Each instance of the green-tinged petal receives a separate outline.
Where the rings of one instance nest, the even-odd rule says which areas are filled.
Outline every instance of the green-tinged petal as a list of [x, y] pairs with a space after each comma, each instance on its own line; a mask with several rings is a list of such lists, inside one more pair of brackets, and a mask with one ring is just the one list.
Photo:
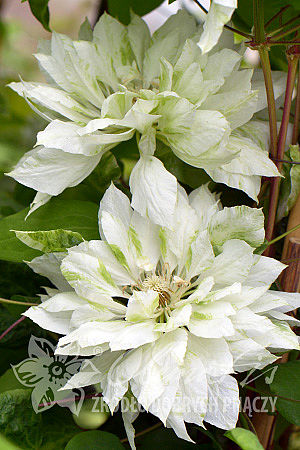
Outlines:
[[208, 174], [212, 179], [214, 181], [218, 183], [222, 183], [233, 188], [243, 191], [251, 198], [255, 201], [258, 201], [258, 195], [260, 190], [261, 184], [261, 177], [259, 176], [250, 175], [250, 176], [242, 174], [235, 173], [225, 170], [226, 166], [225, 164], [223, 167], [213, 169], [207, 168], [205, 169]]
[[267, 333], [266, 338], [269, 342], [268, 345], [273, 352], [280, 352], [286, 349], [290, 350], [294, 349], [296, 350], [300, 350], [299, 340], [297, 336], [291, 329], [289, 325], [284, 321], [272, 319], [272, 324], [273, 322], [274, 327], [272, 331]]
[[203, 76], [204, 80], [219, 79], [223, 79], [229, 77], [236, 68], [236, 67], [241, 60], [242, 59], [241, 55], [237, 52], [228, 48], [223, 48], [223, 49], [212, 54], [208, 56], [207, 64], [205, 66], [203, 70]]
[[240, 402], [239, 401], [239, 390], [237, 380], [229, 375], [225, 375], [221, 377], [211, 377], [208, 380], [208, 403], [207, 412], [205, 419], [207, 422], [221, 429], [231, 429], [235, 427], [238, 419]]
[[70, 291], [70, 286], [66, 280], [63, 276], [60, 269], [61, 263], [64, 258], [67, 254], [60, 252], [62, 253], [53, 253], [47, 254], [34, 258], [31, 262], [27, 262], [28, 266], [36, 273], [48, 278], [57, 288], [63, 291]]
[[[253, 312], [258, 313], [265, 313], [278, 308], [281, 310], [281, 307], [284, 306], [288, 309], [285, 309], [288, 311], [290, 307], [287, 302], [281, 295], [281, 291], [268, 291], [262, 295], [255, 301], [248, 306]], [[294, 294], [295, 298], [300, 297], [299, 294]]]
[[159, 303], [159, 293], [151, 290], [145, 292], [141, 291], [139, 292], [134, 290], [133, 294], [128, 301], [126, 315], [126, 320], [130, 322], [136, 322], [147, 319], [152, 318], [157, 307]]
[[193, 312], [188, 327], [191, 332], [197, 336], [205, 338], [220, 338], [224, 336], [232, 336], [234, 333], [234, 329], [230, 319], [228, 316], [234, 315], [235, 311], [229, 303], [221, 301], [216, 302], [193, 304]]
[[178, 273], [179, 275], [187, 260], [189, 264], [191, 251], [190, 250], [190, 246], [196, 237], [197, 227], [197, 218], [194, 209], [189, 204], [188, 198], [185, 191], [178, 185], [178, 190], [177, 201], [174, 212], [174, 216], [172, 222], [169, 221], [169, 226], [166, 227], [163, 233], [163, 236], [165, 240], [166, 250], [166, 255], [163, 255], [164, 262], [168, 264], [173, 271], [173, 254], [176, 258], [176, 264], [178, 267]]
[[187, 332], [183, 329], [178, 329], [164, 334], [149, 348], [151, 357], [149, 362], [144, 364], [140, 371], [131, 382], [131, 388], [133, 393], [141, 405], [147, 410], [158, 417], [165, 423], [176, 397], [180, 375], [180, 367], [183, 363], [187, 345]]
[[41, 113], [44, 109], [47, 111], [46, 115], [52, 119], [59, 118], [59, 116], [63, 116], [70, 120], [81, 123], [85, 123], [96, 115], [97, 111], [90, 107], [87, 108], [74, 99], [68, 94], [62, 90], [45, 84], [36, 83], [20, 82], [16, 83], [14, 82], [9, 84], [9, 86], [20, 95], [33, 102], [33, 106], [37, 104], [37, 108], [42, 108]]
[[208, 184], [200, 186], [198, 189], [193, 190], [189, 195], [189, 200], [190, 204], [194, 209], [197, 215], [198, 219], [198, 225], [200, 230], [205, 230], [208, 226], [210, 220], [212, 216], [218, 212], [222, 208], [221, 204], [219, 200], [219, 195], [211, 192], [208, 188]]
[[245, 284], [251, 286], [269, 286], [277, 279], [280, 274], [287, 266], [279, 261], [275, 259], [263, 256], [255, 255], [253, 257], [253, 264], [251, 268], [248, 276], [246, 280], [245, 279]]
[[223, 286], [227, 286], [237, 282], [242, 282], [246, 280], [253, 263], [253, 249], [246, 242], [237, 239], [234, 239], [224, 242], [222, 253], [217, 256], [209, 269], [201, 277], [213, 276], [216, 285]]
[[107, 373], [113, 364], [113, 363], [124, 353], [120, 351], [114, 352], [106, 351], [99, 356], [96, 356], [83, 362], [79, 372], [72, 376], [72, 377], [61, 390], [70, 389], [74, 389], [91, 385], [97, 384], [107, 377]]
[[114, 312], [107, 308], [96, 303], [92, 304], [93, 303], [87, 304], [85, 301], [85, 304], [79, 307], [73, 311], [70, 322], [70, 329], [73, 330], [79, 327], [83, 324], [88, 322], [99, 321], [108, 321], [118, 319], [123, 316], [123, 314]]
[[253, 71], [249, 69], [245, 69], [243, 70], [235, 71], [226, 81], [219, 91], [215, 94], [208, 97], [208, 99], [200, 106], [204, 109], [216, 110], [222, 113], [230, 123], [231, 129], [237, 128], [248, 122], [252, 117], [256, 110], [258, 94], [256, 91], [251, 90], [251, 80]]
[[124, 118], [125, 114], [130, 110], [134, 103], [134, 99], [136, 95], [136, 93], [125, 90], [124, 92], [117, 92], [110, 95], [106, 98], [102, 106], [101, 113], [101, 118], [116, 119], [120, 120]]
[[199, 315], [196, 316], [192, 315], [188, 327], [190, 332], [196, 336], [203, 338], [211, 339], [233, 336], [235, 331], [231, 321], [228, 317], [219, 318], [215, 319], [207, 315], [205, 315], [201, 319]]
[[159, 239], [158, 226], [154, 224], [134, 211], [129, 228], [129, 237], [131, 244], [134, 248], [135, 254], [135, 260], [138, 267], [146, 271], [154, 270], [160, 257], [160, 243]]
[[130, 140], [135, 132], [131, 129], [114, 133], [97, 132], [92, 134], [85, 135], [81, 135], [77, 132], [83, 128], [71, 122], [63, 122], [58, 120], [54, 120], [48, 125], [44, 131], [38, 133], [37, 138], [37, 145], [43, 145], [46, 147], [50, 147], [57, 148], [69, 153], [80, 154], [88, 156], [101, 155], [106, 151], [112, 148], [120, 142]]
[[171, 148], [178, 157], [189, 164], [198, 167], [208, 167], [218, 165], [229, 162], [234, 156], [231, 151], [224, 148], [230, 131], [228, 122], [219, 111], [199, 110], [195, 111], [194, 107], [191, 103], [184, 99], [173, 96], [167, 96], [161, 100], [155, 111], [161, 115], [158, 124], [158, 138]]
[[213, 277], [207, 277], [200, 281], [196, 288], [194, 292], [185, 299], [182, 300], [176, 303], [177, 306], [179, 306], [190, 303], [198, 303], [205, 299], [211, 290], [214, 284], [214, 282]]
[[261, 369], [267, 365], [271, 364], [279, 358], [273, 355], [261, 345], [250, 338], [242, 338], [244, 339], [235, 340], [228, 343], [234, 362], [233, 366], [235, 371], [240, 372], [244, 372], [248, 370], [255, 369]]
[[32, 202], [31, 202], [29, 211], [25, 219], [26, 219], [36, 210], [40, 207], [47, 203], [51, 198], [52, 196], [48, 194], [40, 192], [37, 192]]
[[168, 227], [172, 226], [173, 215], [177, 198], [177, 181], [175, 177], [165, 169], [161, 161], [153, 156], [142, 156], [132, 171], [130, 178], [130, 186], [132, 194], [132, 207], [144, 217], [148, 217], [152, 221], [157, 224]]
[[105, 193], [101, 201], [99, 212], [99, 224], [101, 237], [107, 241], [119, 262], [126, 268], [131, 271], [133, 277], [137, 277], [139, 272], [137, 268], [137, 263], [134, 250], [130, 244], [130, 225], [133, 213], [128, 197], [119, 190], [112, 184]]
[[17, 181], [40, 192], [55, 196], [59, 194], [68, 187], [76, 186], [89, 175], [100, 161], [101, 155], [92, 156], [90, 157], [68, 153], [53, 148], [37, 147], [24, 155], [13, 170], [8, 175]]
[[93, 59], [88, 58], [95, 51], [92, 43], [85, 41], [77, 42], [64, 35], [53, 32], [51, 43], [51, 54], [39, 53], [35, 55], [38, 60], [41, 67], [54, 82], [63, 89], [71, 94], [75, 94], [95, 106], [100, 108], [104, 98], [104, 96], [97, 82]]
[[245, 206], [236, 206], [238, 207], [225, 208], [221, 211], [217, 212], [211, 219], [209, 226], [210, 239], [215, 250], [220, 251], [225, 242], [231, 239], [240, 239], [246, 242], [254, 248], [259, 247], [264, 241], [264, 216], [261, 210], [252, 208]]
[[235, 8], [237, 8], [237, 0], [212, 0], [208, 14], [207, 14], [204, 26], [204, 30], [199, 40], [198, 45], [201, 49], [203, 53], [210, 51], [217, 43], [220, 36], [223, 30], [224, 25], [230, 20]]
[[114, 67], [117, 73], [122, 66], [130, 65], [133, 60], [133, 57], [127, 33], [126, 27], [119, 22], [114, 18], [105, 13], [106, 14], [101, 15], [100, 19], [95, 26], [93, 33], [93, 39], [101, 49], [104, 49], [106, 54], [110, 55], [112, 59]]
[[42, 231], [15, 231], [16, 237], [22, 242], [31, 248], [39, 250], [45, 253], [62, 252], [66, 251], [67, 248], [77, 245], [84, 240], [80, 234], [76, 232], [60, 229], [56, 230]]
[[240, 151], [238, 155], [229, 163], [223, 166], [223, 169], [229, 172], [246, 175], [258, 175], [268, 177], [275, 177], [281, 175], [275, 165], [269, 157], [268, 152], [264, 151], [251, 140], [239, 134], [238, 131], [230, 136], [227, 146], [237, 153]]
[[111, 300], [110, 296], [125, 297], [118, 285], [125, 285], [134, 283], [133, 279], [125, 268], [120, 264], [106, 242], [100, 241], [91, 241], [85, 242], [76, 247], [69, 249], [68, 256], [63, 260], [61, 269], [64, 276], [79, 295], [95, 303], [105, 306], [111, 307], [112, 310], [121, 311], [125, 311], [125, 306]]
[[144, 55], [146, 51], [149, 47], [151, 38], [150, 32], [148, 27], [144, 20], [132, 12], [131, 13], [131, 21], [128, 26], [128, 36], [131, 47], [136, 59], [138, 67], [142, 72], [143, 68], [143, 63]]
[[198, 339], [189, 334], [188, 343], [184, 364], [182, 368], [179, 386], [175, 402], [169, 415], [167, 421], [167, 426], [172, 427], [178, 437], [193, 442], [186, 431], [185, 422], [195, 423], [199, 426], [203, 426], [207, 405], [207, 387], [206, 368], [202, 361], [198, 345]]
[[60, 293], [47, 300], [40, 305], [29, 308], [24, 314], [24, 315], [32, 320], [42, 328], [60, 334], [67, 334], [70, 330], [70, 322], [73, 311], [85, 303], [75, 292], [63, 292], [65, 293]]
[[[252, 80], [252, 89], [259, 91], [256, 112], [260, 111], [267, 107], [267, 102], [266, 91], [263, 72], [262, 69], [255, 69]], [[279, 98], [280, 96], [284, 94], [286, 87], [286, 81], [287, 75], [285, 72], [277, 71], [272, 70], [272, 78], [274, 94], [275, 99]]]
[[206, 269], [212, 265], [214, 258], [213, 248], [212, 248], [207, 230], [199, 233], [196, 238], [190, 245], [190, 249], [186, 263], [186, 278], [190, 279], [200, 274]]
[[163, 57], [172, 64], [175, 62], [187, 38], [191, 37], [196, 32], [196, 23], [194, 18], [184, 10], [180, 10], [177, 14], [171, 16], [152, 36], [149, 48], [145, 52], [143, 67], [144, 79], [144, 87], [148, 88], [151, 81], [155, 78], [159, 76], [160, 70], [160, 59]]
[[145, 362], [144, 357], [144, 348], [139, 348], [127, 352], [119, 357], [111, 366], [107, 372], [106, 377], [102, 380], [101, 385], [104, 400], [109, 406], [111, 412], [113, 412], [121, 399], [129, 393], [129, 381], [141, 370], [142, 366]]
[[197, 349], [197, 353], [203, 364], [205, 368], [206, 374], [213, 376], [219, 376], [233, 372], [233, 359], [228, 345], [224, 338], [214, 339], [206, 339], [198, 337], [191, 335], [191, 338], [194, 342]]
[[98, 322], [92, 322], [86, 323], [59, 340], [58, 344], [57, 353], [59, 354], [61, 348], [63, 349], [74, 342], [76, 342], [78, 346], [83, 348], [95, 346], [108, 343], [112, 351], [121, 350], [127, 350], [131, 348], [136, 348], [145, 344], [156, 340], [160, 335], [154, 331], [155, 322], [150, 320], [136, 323], [130, 323], [123, 320], [114, 320], [116, 321]]
[[187, 304], [182, 306], [178, 307], [171, 312], [167, 319], [167, 323], [157, 323], [155, 330], [158, 331], [164, 332], [164, 333], [172, 331], [180, 327], [184, 327], [188, 325], [192, 312], [192, 308], [190, 304]]

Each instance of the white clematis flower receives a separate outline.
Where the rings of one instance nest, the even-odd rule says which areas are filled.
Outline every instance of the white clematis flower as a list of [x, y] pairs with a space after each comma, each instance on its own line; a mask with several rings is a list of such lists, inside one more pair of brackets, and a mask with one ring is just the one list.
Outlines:
[[[256, 200], [259, 189], [261, 176], [278, 176], [278, 171], [269, 158], [267, 147], [258, 145], [253, 135], [244, 132], [244, 128], [257, 110], [265, 106], [255, 87], [251, 87], [252, 70], [239, 68], [241, 56], [232, 49], [217, 50], [204, 55], [197, 44], [200, 32], [193, 17], [183, 10], [169, 18], [151, 37], [145, 21], [133, 14], [131, 23], [126, 27], [108, 15], [103, 15], [95, 27], [92, 41], [73, 41], [65, 35], [53, 33], [51, 43], [44, 43], [36, 57], [48, 80], [47, 84], [22, 82], [10, 84], [11, 88], [25, 97], [32, 107], [51, 123], [37, 135], [37, 146], [23, 157], [9, 175], [21, 183], [41, 192], [34, 203], [34, 209], [68, 187], [78, 185], [100, 163], [102, 155], [120, 143], [129, 140], [136, 134], [141, 158], [131, 174], [130, 183], [135, 210], [161, 226], [171, 225], [177, 199], [177, 181], [154, 155], [157, 139], [170, 147], [176, 156], [192, 166], [203, 168], [214, 180], [242, 190]], [[167, 206], [166, 211], [161, 208], [159, 196]]]
[[[254, 249], [264, 242], [264, 218], [261, 210], [240, 206], [223, 209], [216, 196], [204, 185], [188, 196], [179, 185], [173, 229], [158, 226], [131, 208], [128, 198], [112, 184], [101, 201], [99, 215], [101, 240], [82, 243], [69, 249], [67, 255], [52, 254], [36, 258], [30, 264], [35, 271], [49, 277], [58, 286], [58, 291], [48, 291], [49, 296], [41, 305], [28, 309], [25, 315], [44, 328], [63, 335], [59, 340], [56, 352], [60, 354], [93, 356], [67, 384], [65, 388], [80, 387], [100, 383], [104, 399], [113, 412], [124, 396], [133, 396], [135, 402], [159, 418], [181, 438], [190, 440], [185, 427], [185, 421], [202, 425], [207, 422], [224, 429], [234, 428], [239, 410], [239, 392], [237, 383], [232, 374], [255, 368], [260, 369], [276, 360], [275, 351], [299, 348], [298, 339], [287, 323], [294, 318], [284, 314], [300, 305], [300, 295], [268, 290], [285, 266], [276, 260], [254, 254]], [[132, 448], [134, 448], [134, 432], [132, 423], [138, 414], [138, 410], [123, 411], [124, 422]]]

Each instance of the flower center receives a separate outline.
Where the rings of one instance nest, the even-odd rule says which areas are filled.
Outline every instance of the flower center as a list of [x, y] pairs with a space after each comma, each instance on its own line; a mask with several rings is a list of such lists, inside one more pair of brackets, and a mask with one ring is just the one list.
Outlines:
[[153, 275], [146, 277], [144, 281], [142, 283], [143, 290], [146, 290], [151, 289], [159, 293], [159, 301], [160, 305], [164, 307], [170, 303], [171, 295], [173, 292], [170, 287], [170, 285], [167, 279], [162, 275], [151, 274]]

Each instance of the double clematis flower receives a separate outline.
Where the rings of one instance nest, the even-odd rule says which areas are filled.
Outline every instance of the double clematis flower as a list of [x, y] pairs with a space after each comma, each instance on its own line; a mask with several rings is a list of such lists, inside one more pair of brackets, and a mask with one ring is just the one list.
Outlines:
[[[100, 163], [102, 155], [120, 143], [132, 139], [135, 134], [141, 157], [133, 169], [130, 179], [133, 207], [143, 216], [162, 226], [170, 224], [173, 219], [178, 192], [176, 178], [166, 170], [155, 154], [157, 141], [161, 141], [171, 149], [175, 155], [186, 163], [205, 170], [213, 180], [244, 191], [255, 200], [259, 191], [261, 176], [278, 176], [278, 171], [267, 155], [267, 128], [260, 122], [249, 122], [257, 110], [264, 108], [264, 96], [251, 81], [253, 70], [240, 68], [242, 55], [231, 49], [216, 49], [205, 54], [216, 42], [205, 43], [210, 28], [208, 17], [203, 34], [192, 16], [182, 10], [169, 18], [152, 36], [143, 20], [134, 14], [127, 28], [109, 15], [104, 14], [85, 40], [73, 41], [66, 36], [54, 33], [51, 42], [42, 42], [37, 59], [49, 82], [44, 84], [27, 82], [11, 83], [11, 88], [23, 95], [36, 111], [51, 123], [38, 134], [36, 147], [25, 155], [9, 175], [21, 183], [38, 191], [35, 208], [68, 187], [78, 185]], [[213, 12], [223, 2], [214, 2], [209, 15]]]
[[[131, 397], [137, 406], [123, 412], [124, 423], [132, 448], [134, 448], [134, 431], [132, 423], [138, 415], [139, 405], [158, 417], [166, 426], [171, 427], [180, 438], [190, 440], [185, 427], [185, 421], [203, 426], [205, 421], [223, 429], [234, 428], [239, 410], [239, 388], [233, 373], [262, 368], [278, 359], [275, 353], [289, 349], [299, 349], [298, 339], [288, 324], [299, 322], [285, 313], [299, 306], [300, 295], [269, 290], [271, 285], [286, 266], [276, 260], [255, 254], [254, 250], [264, 242], [264, 218], [261, 210], [240, 206], [223, 209], [217, 197], [204, 185], [188, 195], [179, 185], [172, 229], [158, 225], [131, 207], [129, 199], [112, 184], [100, 202], [99, 225], [102, 240], [81, 243], [64, 253], [46, 254], [33, 260], [29, 265], [37, 272], [48, 277], [57, 286], [57, 290], [50, 290], [41, 305], [29, 308], [25, 315], [44, 328], [63, 335], [58, 342], [56, 354], [89, 356], [80, 371], [69, 380], [64, 388], [69, 389], [100, 383], [104, 399], [113, 413], [122, 398]], [[24, 231], [22, 236], [23, 242], [29, 242]]]

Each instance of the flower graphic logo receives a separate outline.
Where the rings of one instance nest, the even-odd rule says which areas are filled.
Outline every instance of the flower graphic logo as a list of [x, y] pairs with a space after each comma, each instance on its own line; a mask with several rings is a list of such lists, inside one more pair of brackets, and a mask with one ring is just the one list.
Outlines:
[[84, 391], [82, 388], [61, 390], [73, 375], [79, 371], [83, 360], [76, 357], [70, 357], [62, 355], [55, 355], [55, 347], [48, 340], [31, 336], [28, 347], [28, 353], [29, 357], [16, 365], [12, 366], [15, 375], [19, 382], [28, 388], [32, 388], [32, 405], [35, 412], [39, 413], [49, 409], [56, 404], [62, 407], [68, 407], [72, 413], [78, 415], [84, 399]]

